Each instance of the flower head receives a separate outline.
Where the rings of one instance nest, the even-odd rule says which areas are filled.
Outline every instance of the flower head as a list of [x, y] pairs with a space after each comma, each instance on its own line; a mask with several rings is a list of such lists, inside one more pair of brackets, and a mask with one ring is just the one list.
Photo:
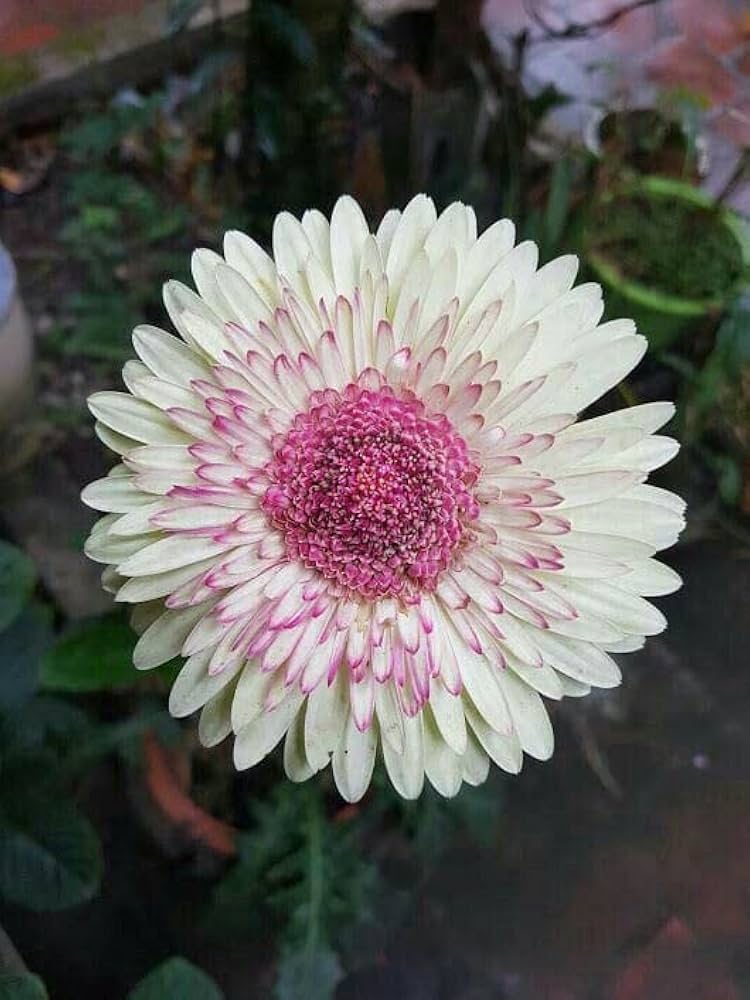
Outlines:
[[176, 717], [201, 710], [199, 736], [209, 746], [233, 733], [236, 767], [252, 767], [285, 738], [284, 761], [289, 778], [302, 781], [331, 762], [343, 797], [357, 801], [368, 787], [379, 746], [393, 784], [405, 798], [419, 795], [425, 775], [444, 796], [485, 779], [490, 759], [509, 772], [520, 770], [523, 752], [544, 760], [553, 750], [552, 730], [541, 696], [556, 699], [618, 684], [621, 675], [610, 653], [633, 650], [666, 625], [662, 614], [643, 598], [676, 590], [680, 578], [652, 556], [675, 541], [684, 520], [680, 498], [645, 483], [648, 473], [675, 455], [676, 443], [653, 433], [673, 415], [671, 403], [650, 403], [579, 422], [576, 415], [623, 378], [640, 359], [647, 344], [628, 319], [601, 324], [601, 291], [592, 283], [573, 288], [578, 262], [565, 256], [537, 270], [537, 249], [530, 241], [514, 246], [514, 226], [502, 220], [477, 237], [474, 212], [454, 203], [438, 217], [430, 199], [418, 195], [403, 211], [387, 213], [374, 235], [351, 197], [340, 198], [329, 221], [316, 211], [276, 218], [272, 258], [241, 232], [227, 233], [223, 256], [196, 250], [192, 267], [198, 293], [170, 281], [164, 301], [180, 339], [154, 327], [138, 327], [133, 338], [139, 359], [122, 370], [128, 392], [99, 392], [89, 399], [100, 438], [123, 458], [110, 475], [84, 489], [83, 500], [103, 513], [86, 544], [89, 557], [107, 564], [104, 581], [120, 601], [136, 605], [136, 667], [153, 668], [178, 655], [187, 658], [169, 696]]

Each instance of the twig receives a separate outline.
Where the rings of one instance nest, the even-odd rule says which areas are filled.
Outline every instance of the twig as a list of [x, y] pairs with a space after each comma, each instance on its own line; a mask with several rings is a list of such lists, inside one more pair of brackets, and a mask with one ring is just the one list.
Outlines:
[[716, 205], [722, 205], [744, 179], [750, 167], [750, 148], [746, 147], [741, 152], [737, 162], [728, 179], [721, 190], [716, 197]]
[[567, 718], [579, 742], [580, 748], [587, 763], [607, 793], [614, 799], [620, 799], [624, 796], [622, 788], [612, 772], [606, 757], [599, 747], [596, 738], [588, 721], [581, 712], [568, 707], [562, 714]]
[[535, 42], [541, 42], [565, 39], [577, 39], [589, 37], [593, 32], [604, 31], [616, 24], [620, 19], [638, 9], [654, 5], [661, 0], [637, 0], [618, 8], [606, 15], [588, 22], [571, 22], [563, 28], [554, 28], [540, 13], [536, 8], [535, 0], [524, 0], [524, 7], [529, 16], [544, 33], [543, 37], [534, 39]]

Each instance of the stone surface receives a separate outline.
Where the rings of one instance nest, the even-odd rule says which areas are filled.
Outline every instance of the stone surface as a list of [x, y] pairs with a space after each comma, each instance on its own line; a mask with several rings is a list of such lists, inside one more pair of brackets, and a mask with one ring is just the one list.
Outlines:
[[[182, 39], [170, 38], [168, 30], [170, 11], [176, 6], [168, 0], [37, 0], [31, 4], [24, 0], [4, 0], [0, 5], [0, 113], [13, 110], [20, 105], [26, 114], [35, 117], [40, 110], [32, 105], [36, 94], [44, 98], [47, 113], [55, 113], [50, 100], [55, 97], [55, 86], [63, 88], [66, 80], [81, 76], [98, 89], [112, 76], [110, 68], [114, 62], [166, 39], [170, 44], [158, 60], [161, 71], [169, 63], [169, 49], [180, 49]], [[222, 18], [233, 17], [246, 9], [247, 0], [223, 0], [218, 4], [199, 4], [190, 22], [190, 30], [199, 30], [211, 24], [214, 9], [218, 9]], [[124, 82], [135, 86], [138, 64], [137, 58], [130, 66], [129, 79], [126, 70]]]

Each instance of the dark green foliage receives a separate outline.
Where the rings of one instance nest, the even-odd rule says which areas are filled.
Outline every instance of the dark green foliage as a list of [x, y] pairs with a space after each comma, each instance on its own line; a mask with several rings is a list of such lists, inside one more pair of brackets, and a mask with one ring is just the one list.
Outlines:
[[713, 210], [691, 205], [681, 199], [634, 196], [614, 198], [600, 207], [594, 219], [596, 248], [607, 255], [626, 278], [645, 283], [662, 292], [690, 299], [720, 299], [729, 292], [742, 273], [742, 255], [739, 243]]
[[7, 543], [0, 540], [0, 632], [10, 626], [21, 611], [29, 598], [35, 583], [36, 575], [33, 563], [22, 551]]
[[80, 212], [64, 226], [61, 234], [64, 240], [74, 246], [76, 253], [93, 261], [98, 254], [107, 257], [120, 257], [127, 248], [127, 237], [134, 232], [138, 238], [150, 243], [172, 236], [187, 225], [188, 213], [183, 205], [164, 206], [153, 190], [129, 175], [100, 168], [81, 171], [71, 178], [69, 190], [69, 204]]
[[317, 784], [294, 785], [285, 781], [277, 785], [266, 798], [252, 803], [250, 827], [239, 838], [239, 860], [217, 888], [207, 925], [221, 934], [231, 931], [247, 933], [263, 925], [270, 913], [281, 921], [290, 940], [303, 939], [312, 920], [323, 941], [331, 929], [352, 918], [365, 915], [368, 890], [373, 876], [372, 868], [359, 852], [356, 829], [346, 823], [326, 823], [322, 793]]
[[743, 487], [743, 442], [746, 450], [750, 423], [750, 379], [747, 374], [750, 369], [750, 310], [742, 299], [730, 308], [718, 329], [714, 347], [707, 359], [700, 366], [677, 354], [666, 354], [663, 360], [678, 372], [683, 382], [681, 405], [678, 409], [679, 436], [684, 443], [694, 448], [714, 475], [718, 497], [729, 507], [735, 507], [741, 499]]
[[27, 702], [35, 690], [38, 679], [40, 658], [51, 638], [51, 615], [48, 609], [39, 604], [29, 603], [8, 628], [0, 633], [0, 712], [9, 712], [17, 709]]
[[302, 65], [310, 65], [316, 57], [316, 46], [303, 21], [288, 8], [275, 0], [259, 0], [255, 17], [255, 26], [275, 43], [274, 44]]
[[[164, 96], [158, 92], [148, 98], [112, 105], [99, 115], [89, 117], [65, 133], [63, 143], [72, 159], [82, 165], [70, 175], [66, 200], [70, 215], [59, 233], [72, 259], [81, 265], [86, 273], [80, 289], [65, 301], [70, 320], [49, 344], [61, 353], [119, 362], [131, 355], [130, 332], [153, 304], [161, 284], [172, 269], [172, 259], [164, 244], [188, 230], [191, 216], [184, 205], [164, 196], [159, 187], [120, 169], [118, 155], [122, 142], [136, 134], [155, 149], [155, 164], [162, 168], [169, 154], [166, 144], [152, 135], [163, 111]], [[181, 272], [187, 261], [187, 253], [181, 257]]]
[[504, 807], [502, 777], [493, 774], [488, 781], [477, 787], [464, 784], [455, 798], [448, 800], [442, 797], [427, 784], [417, 801], [406, 801], [396, 793], [383, 769], [377, 767], [374, 778], [377, 794], [372, 805], [377, 810], [394, 812], [400, 818], [404, 830], [415, 847], [417, 856], [426, 860], [428, 865], [435, 861], [457, 833], [465, 833], [480, 846], [489, 847], [497, 838]]
[[62, 144], [73, 159], [82, 164], [87, 164], [94, 160], [103, 158], [112, 153], [129, 133], [136, 129], [145, 127], [152, 124], [161, 107], [161, 94], [155, 94], [142, 101], [114, 104], [105, 111], [96, 115], [88, 115], [78, 124], [67, 129], [62, 136]]
[[76, 626], [45, 656], [52, 639], [50, 608], [29, 598], [35, 577], [33, 565], [19, 552], [3, 542], [2, 598], [8, 626], [0, 632], [0, 896], [35, 910], [56, 910], [88, 901], [98, 890], [102, 865], [99, 841], [90, 823], [77, 808], [70, 793], [71, 780], [81, 772], [81, 766], [114, 749], [126, 754], [147, 727], [163, 730], [164, 708], [135, 711], [123, 722], [95, 724], [81, 708], [56, 696], [37, 693], [42, 657], [44, 681], [50, 687], [66, 691], [110, 690], [137, 677], [131, 663], [133, 635], [119, 618], [107, 618]]
[[48, 1000], [48, 994], [41, 979], [35, 975], [29, 974], [0, 973], [0, 1000]]
[[524, 238], [532, 239], [539, 244], [541, 261], [548, 260], [564, 252], [566, 231], [570, 228], [576, 171], [573, 159], [567, 155], [556, 161], [551, 171], [546, 201], [542, 208], [534, 208], [528, 214], [524, 228]]
[[244, 91], [239, 111], [243, 145], [241, 164], [246, 213], [252, 218], [254, 231], [262, 240], [270, 235], [273, 216], [284, 207], [300, 213], [310, 205], [328, 206], [338, 193], [337, 168], [341, 157], [343, 132], [339, 125], [346, 104], [342, 86], [343, 61], [347, 31], [346, 4], [339, 0], [326, 11], [323, 4], [284, 3], [277, 0], [259, 0], [248, 6], [245, 75], [253, 84]]
[[35, 910], [58, 910], [86, 901], [96, 893], [100, 882], [102, 862], [98, 840], [91, 826], [70, 801], [60, 798], [58, 788], [52, 779], [54, 763], [41, 757], [30, 760], [18, 757], [0, 771], [0, 892], [9, 900]]
[[178, 956], [167, 960], [151, 972], [128, 994], [127, 1000], [222, 1000], [223, 994], [214, 981], [201, 970], [183, 958]]
[[5, 754], [28, 753], [47, 746], [60, 752], [73, 743], [79, 744], [87, 738], [92, 727], [91, 720], [82, 709], [66, 700], [50, 695], [37, 695], [26, 704], [22, 712], [0, 715], [0, 744]]
[[134, 633], [118, 614], [89, 621], [71, 626], [42, 660], [41, 683], [45, 689], [69, 692], [86, 692], [132, 686], [139, 677], [131, 663], [135, 638]]
[[240, 859], [218, 887], [206, 925], [221, 936], [229, 931], [242, 934], [256, 932], [271, 916], [277, 928], [282, 953], [276, 996], [281, 1000], [329, 1000], [341, 974], [339, 962], [331, 947], [342, 930], [367, 921], [376, 872], [363, 851], [358, 823], [330, 821], [325, 812], [325, 803], [319, 783], [296, 786], [285, 782], [276, 786], [267, 798], [252, 804], [252, 826], [239, 838]]
[[125, 331], [130, 331], [137, 321], [137, 314], [125, 297], [107, 292], [79, 292], [70, 296], [67, 302], [72, 314], [72, 327], [68, 333], [63, 332], [56, 338], [55, 345], [64, 354], [74, 354], [102, 360], [123, 361], [132, 353], [132, 345]]
[[310, 951], [302, 948], [288, 948], [280, 957], [278, 976], [275, 988], [275, 1000], [329, 1000], [334, 995], [335, 987], [343, 977], [343, 971], [337, 955], [329, 948], [322, 948]]

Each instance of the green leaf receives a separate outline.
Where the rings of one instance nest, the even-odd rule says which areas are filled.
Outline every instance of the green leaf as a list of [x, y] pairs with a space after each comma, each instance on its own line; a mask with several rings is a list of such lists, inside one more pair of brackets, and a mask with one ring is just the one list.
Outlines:
[[0, 540], [0, 633], [16, 619], [27, 602], [35, 584], [36, 574], [34, 564], [21, 550], [6, 542]]
[[729, 506], [736, 506], [741, 496], [743, 480], [740, 464], [730, 456], [724, 455], [717, 455], [714, 460], [717, 473], [717, 481], [718, 491], [722, 501]]
[[37, 976], [26, 973], [24, 974], [0, 974], [0, 1000], [48, 1000], [48, 994], [42, 980]]
[[113, 615], [79, 624], [68, 630], [43, 659], [41, 674], [41, 684], [45, 689], [72, 692], [87, 692], [134, 685], [138, 676], [132, 664], [132, 656], [135, 640], [133, 632], [121, 618]]
[[317, 782], [301, 786], [278, 784], [266, 799], [252, 802], [253, 828], [239, 838], [240, 858], [218, 888], [206, 927], [223, 939], [233, 931], [252, 932], [253, 924], [267, 928], [269, 918], [275, 918], [281, 957], [274, 997], [278, 1000], [331, 1000], [342, 970], [329, 942], [340, 940], [342, 933], [354, 932], [370, 918], [375, 870], [362, 849], [361, 830], [356, 823], [328, 823], [324, 788]]
[[298, 849], [300, 840], [300, 796], [296, 793], [297, 787], [279, 783], [272, 792], [269, 801], [260, 800], [253, 803], [253, 829], [249, 832], [243, 832], [238, 838], [239, 859], [215, 889], [211, 908], [206, 923], [208, 932], [222, 936], [232, 934], [239, 936], [251, 933], [261, 924], [264, 917], [262, 906], [268, 890], [267, 875], [279, 861]]
[[544, 227], [545, 231], [544, 246], [547, 256], [559, 251], [559, 246], [568, 217], [570, 208], [573, 177], [572, 161], [564, 157], [556, 162], [552, 172], [550, 187], [544, 218]]
[[101, 876], [101, 855], [98, 839], [92, 827], [71, 802], [63, 798], [42, 779], [36, 782], [32, 771], [25, 772], [18, 766], [15, 782], [10, 783], [4, 773], [0, 798], [0, 892], [9, 900], [33, 910], [59, 910], [91, 899], [97, 893]]
[[132, 351], [127, 331], [131, 329], [136, 316], [128, 298], [113, 288], [98, 292], [79, 293], [69, 297], [68, 304], [73, 314], [73, 327], [59, 343], [60, 350], [66, 355], [79, 355], [90, 358], [119, 361], [127, 357]]
[[162, 707], [151, 707], [139, 712], [121, 721], [113, 723], [91, 726], [70, 749], [63, 764], [62, 773], [69, 778], [86, 769], [94, 759], [117, 750], [126, 759], [140, 760], [143, 734], [150, 729], [162, 734], [165, 730], [169, 736], [174, 721]]
[[311, 952], [303, 949], [297, 950], [287, 949], [281, 958], [275, 990], [275, 1000], [332, 1000], [337, 985], [343, 977], [343, 971], [337, 955], [329, 948], [322, 948]]
[[93, 726], [83, 709], [61, 698], [49, 695], [38, 695], [26, 704], [22, 711], [10, 713], [0, 718], [0, 743], [4, 754], [15, 754], [32, 752], [48, 744], [58, 749], [71, 745], [77, 749]]
[[0, 712], [5, 713], [15, 711], [27, 702], [36, 690], [39, 674], [40, 659], [51, 638], [51, 612], [41, 604], [29, 604], [0, 637]]
[[65, 130], [62, 136], [62, 144], [77, 162], [90, 166], [92, 162], [101, 161], [114, 151], [123, 138], [135, 129], [145, 128], [152, 124], [162, 104], [163, 99], [161, 93], [157, 92], [150, 97], [135, 103], [122, 104], [110, 106], [106, 111], [98, 115], [88, 115], [78, 124]]
[[129, 994], [127, 1000], [223, 1000], [223, 994], [214, 981], [201, 970], [181, 957], [173, 957], [163, 963], [145, 977]]
[[259, 0], [254, 10], [256, 24], [260, 27], [264, 38], [275, 43], [288, 52], [302, 66], [311, 65], [316, 55], [315, 44], [303, 21], [295, 14], [274, 0]]

